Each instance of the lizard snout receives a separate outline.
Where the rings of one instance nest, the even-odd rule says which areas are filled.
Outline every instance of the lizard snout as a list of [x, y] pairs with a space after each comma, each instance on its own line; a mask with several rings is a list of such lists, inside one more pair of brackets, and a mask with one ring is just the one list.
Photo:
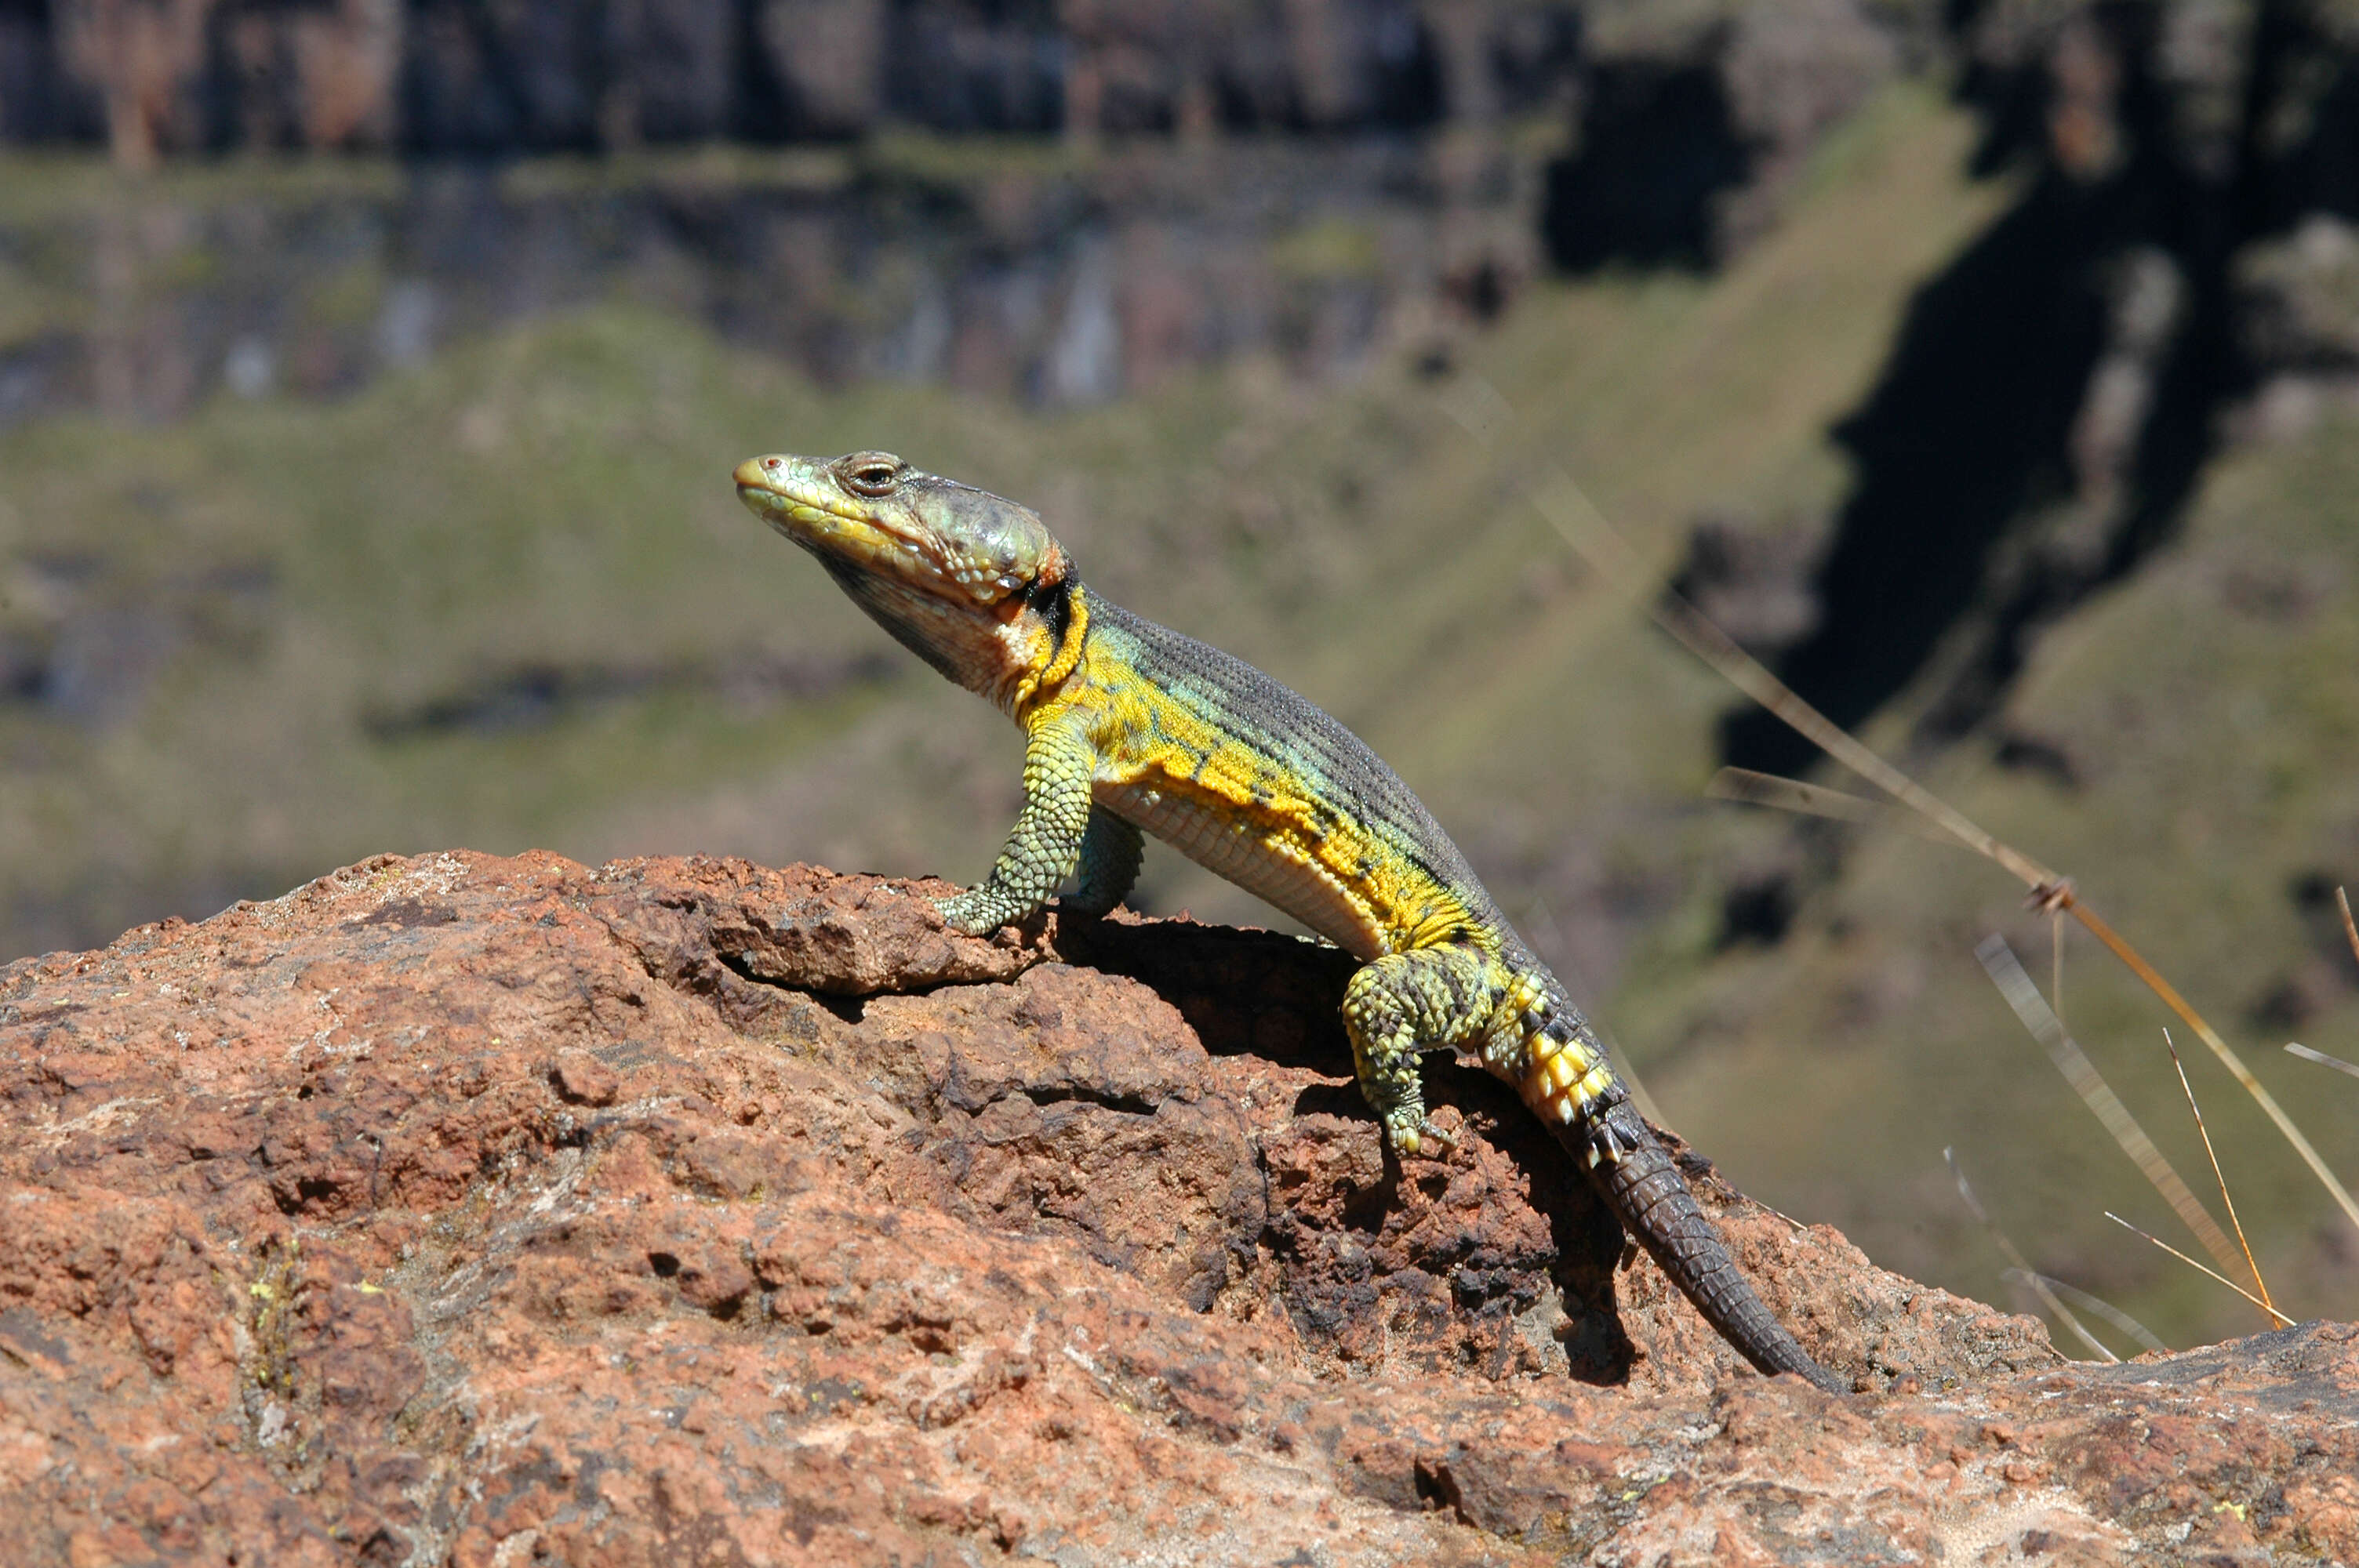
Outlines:
[[740, 491], [770, 491], [774, 474], [784, 466], [782, 459], [773, 456], [747, 460], [736, 467], [733, 476]]

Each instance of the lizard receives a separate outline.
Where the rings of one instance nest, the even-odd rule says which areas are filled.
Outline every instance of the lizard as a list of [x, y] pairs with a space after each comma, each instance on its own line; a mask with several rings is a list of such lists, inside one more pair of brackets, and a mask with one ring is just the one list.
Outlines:
[[1070, 555], [1031, 509], [871, 449], [831, 460], [773, 454], [745, 460], [733, 473], [741, 499], [756, 516], [810, 554], [859, 608], [940, 675], [994, 702], [1024, 730], [1023, 806], [985, 881], [940, 903], [949, 925], [977, 935], [1029, 919], [1071, 881], [1060, 907], [1102, 916], [1133, 890], [1147, 833], [1298, 920], [1360, 961], [1341, 1004], [1359, 1087], [1397, 1158], [1455, 1141], [1428, 1117], [1417, 1059], [1427, 1049], [1467, 1049], [1514, 1090], [1584, 1169], [1614, 1215], [1721, 1336], [1763, 1373], [1792, 1372], [1832, 1392], [1850, 1388], [1801, 1348], [1745, 1281], [1676, 1164], [1634, 1105], [1587, 1018], [1499, 911], [1462, 852], [1405, 783], [1342, 723], [1249, 664], [1125, 611], [1085, 588]]

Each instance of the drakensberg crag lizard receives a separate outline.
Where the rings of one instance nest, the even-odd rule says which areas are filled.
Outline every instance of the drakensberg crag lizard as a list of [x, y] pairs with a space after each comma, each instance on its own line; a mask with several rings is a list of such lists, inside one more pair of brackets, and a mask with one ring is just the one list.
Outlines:
[[1140, 869], [1143, 829], [1298, 919], [1361, 960], [1342, 1007], [1362, 1090], [1397, 1152], [1448, 1137], [1427, 1119], [1416, 1057], [1429, 1048], [1472, 1045], [1582, 1162], [1615, 1213], [1718, 1332], [1763, 1372], [1794, 1372], [1830, 1390], [1849, 1387], [1803, 1351], [1744, 1281], [1672, 1161], [1633, 1107], [1582, 1014], [1503, 916], [1457, 848], [1406, 784], [1355, 736], [1301, 697], [1233, 656], [1136, 616], [1084, 589], [1067, 554], [1031, 510], [871, 450], [831, 460], [773, 455], [744, 462], [734, 476], [747, 506], [814, 557], [864, 611], [948, 678], [993, 700], [1026, 730], [1025, 804], [987, 880], [941, 904], [951, 924], [977, 935], [1030, 917], [1077, 871], [1069, 906], [1103, 914], [1126, 895]]

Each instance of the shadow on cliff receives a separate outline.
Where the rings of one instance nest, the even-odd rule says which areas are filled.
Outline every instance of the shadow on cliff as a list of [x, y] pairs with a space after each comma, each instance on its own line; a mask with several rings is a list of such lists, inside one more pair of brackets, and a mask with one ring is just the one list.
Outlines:
[[1582, 116], [1577, 155], [1551, 165], [1539, 222], [1551, 263], [1565, 271], [1588, 274], [1614, 265], [1707, 268], [1716, 254], [1716, 208], [1722, 196], [1743, 186], [1753, 174], [1754, 154], [1738, 133], [1720, 73], [1711, 63], [1641, 60], [1602, 63], [1593, 69]]
[[[2023, 193], [1951, 265], [1917, 292], [1875, 390], [1833, 432], [1857, 473], [1816, 575], [1817, 624], [1773, 661], [1784, 679], [1840, 725], [1854, 727], [1940, 664], [1916, 739], [1937, 745], [1970, 733], [1995, 716], [2040, 628], [2131, 570], [2171, 536], [2218, 442], [2222, 414], [2255, 384], [2238, 341], [2231, 265], [2240, 247], [2316, 211], [2352, 211], [2359, 189], [2352, 131], [2359, 114], [2359, 65], [2301, 5], [2271, 2], [2255, 11], [2233, 127], [2198, 146], [2185, 88], [2164, 81], [2157, 13], [2146, 5], [2104, 5], [2083, 14], [2079, 81], [2064, 43], [2035, 63], [1967, 70], [1959, 92], [1984, 123], [1975, 172], [2018, 171]], [[1776, 719], [1750, 707], [1724, 718], [1721, 751], [1729, 763], [1784, 774], [1807, 768], [1815, 750]], [[1979, 6], [1955, 6], [1952, 27], [1963, 36]]]

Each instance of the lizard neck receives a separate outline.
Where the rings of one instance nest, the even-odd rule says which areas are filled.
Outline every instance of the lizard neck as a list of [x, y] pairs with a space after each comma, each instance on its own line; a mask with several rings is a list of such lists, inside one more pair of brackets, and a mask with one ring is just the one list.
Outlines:
[[1081, 662], [1089, 633], [1090, 605], [1088, 593], [1077, 580], [1067, 578], [1027, 592], [1018, 613], [1003, 625], [1002, 641], [1009, 652], [1010, 676], [993, 697], [1027, 731], [1055, 700]]

